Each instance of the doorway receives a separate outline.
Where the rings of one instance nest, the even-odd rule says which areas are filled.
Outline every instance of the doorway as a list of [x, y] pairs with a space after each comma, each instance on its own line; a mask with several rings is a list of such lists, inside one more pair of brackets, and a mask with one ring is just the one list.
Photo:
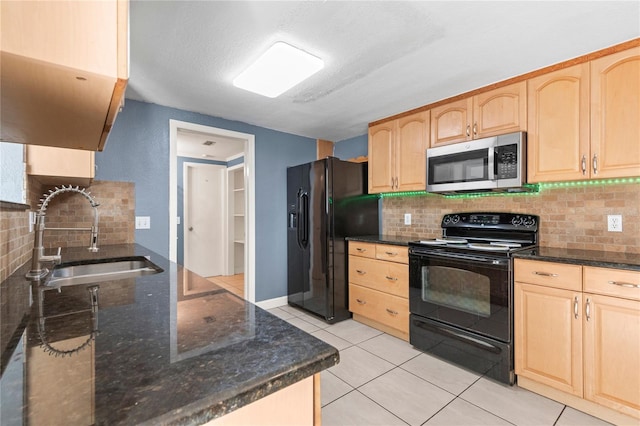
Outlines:
[[[248, 134], [181, 121], [170, 120], [170, 260], [183, 264], [189, 269], [201, 267], [192, 266], [188, 257], [193, 257], [193, 261], [197, 263], [197, 254], [188, 255], [186, 251], [194, 249], [187, 247], [197, 235], [186, 236], [196, 230], [194, 225], [186, 223], [195, 219], [198, 214], [193, 210], [187, 214], [179, 206], [183, 198], [192, 197], [198, 210], [202, 200], [198, 201], [198, 194], [211, 191], [201, 182], [205, 187], [188, 189], [183, 183], [184, 191], [178, 186], [179, 174], [184, 174], [184, 180], [196, 178], [200, 173], [199, 166], [185, 167], [189, 163], [201, 164], [205, 163], [212, 167], [218, 166], [222, 172], [220, 176], [222, 197], [229, 197], [229, 170], [236, 170], [233, 175], [242, 190], [230, 195], [236, 198], [234, 206], [242, 205], [243, 209], [241, 219], [244, 230], [244, 239], [241, 252], [233, 249], [239, 246], [238, 238], [228, 226], [229, 212], [227, 208], [220, 208], [229, 204], [229, 199], [224, 199], [216, 204], [222, 217], [224, 235], [216, 238], [222, 245], [222, 249], [215, 248], [210, 240], [204, 243], [205, 253], [219, 253], [216, 260], [220, 260], [222, 274], [215, 275], [216, 279], [224, 280], [226, 289], [231, 285], [238, 287], [245, 299], [251, 302], [255, 302], [255, 242], [254, 169], [255, 135]], [[230, 270], [227, 265], [234, 256], [242, 258], [234, 264], [242, 264], [243, 272], [239, 273], [237, 268]], [[185, 140], [198, 141], [186, 144], [196, 148], [193, 152], [184, 152]], [[217, 272], [203, 268], [200, 272], [193, 270], [200, 275], [209, 276]]]

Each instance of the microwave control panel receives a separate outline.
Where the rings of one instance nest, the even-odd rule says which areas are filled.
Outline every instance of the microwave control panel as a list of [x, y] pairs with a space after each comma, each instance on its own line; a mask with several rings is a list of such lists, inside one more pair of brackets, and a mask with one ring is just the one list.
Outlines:
[[510, 179], [518, 177], [518, 148], [517, 144], [512, 144], [510, 145], [500, 146], [495, 149], [495, 155], [494, 159], [495, 163], [495, 170], [496, 178], [501, 179]]

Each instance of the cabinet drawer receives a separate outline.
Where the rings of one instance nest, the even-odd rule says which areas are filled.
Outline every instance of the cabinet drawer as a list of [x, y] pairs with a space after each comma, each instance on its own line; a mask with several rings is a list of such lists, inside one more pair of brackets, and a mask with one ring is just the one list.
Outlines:
[[409, 300], [385, 293], [363, 287], [358, 285], [350, 284], [349, 289], [349, 310], [355, 314], [358, 314], [398, 330], [404, 333], [408, 333], [409, 329]]
[[376, 258], [379, 259], [394, 262], [408, 264], [408, 247], [399, 246], [393, 245], [386, 245], [376, 244]]
[[392, 294], [401, 297], [408, 298], [408, 265], [354, 256], [349, 256], [349, 282], [367, 287], [376, 290]]
[[514, 266], [514, 273], [515, 281], [552, 287], [576, 291], [582, 291], [582, 266], [578, 265], [566, 264], [542, 261], [536, 261], [524, 259], [515, 259]]
[[640, 272], [616, 269], [608, 268], [588, 267], [584, 267], [584, 291], [587, 292], [625, 298], [637, 300], [640, 300]]
[[349, 249], [349, 255], [360, 256], [371, 258], [376, 258], [376, 244], [372, 243], [367, 243], [355, 241], [349, 241], [348, 245]]

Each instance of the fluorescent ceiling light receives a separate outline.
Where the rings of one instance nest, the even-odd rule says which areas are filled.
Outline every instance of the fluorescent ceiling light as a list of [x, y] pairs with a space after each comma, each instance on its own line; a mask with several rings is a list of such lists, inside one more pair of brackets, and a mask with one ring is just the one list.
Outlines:
[[240, 88], [265, 96], [274, 98], [311, 76], [324, 67], [323, 60], [283, 42], [278, 42], [273, 45], [252, 64], [233, 80], [233, 85]]

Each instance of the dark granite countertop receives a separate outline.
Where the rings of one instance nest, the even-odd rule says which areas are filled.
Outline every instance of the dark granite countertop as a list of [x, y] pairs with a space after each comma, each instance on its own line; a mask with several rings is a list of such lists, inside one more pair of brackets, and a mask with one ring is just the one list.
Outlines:
[[514, 253], [514, 257], [519, 258], [567, 263], [598, 267], [613, 268], [640, 271], [640, 254], [602, 251], [556, 248], [542, 246]]
[[346, 241], [356, 241], [374, 243], [389, 244], [393, 245], [408, 246], [408, 242], [419, 240], [419, 237], [405, 237], [401, 236], [381, 235], [368, 235], [366, 236], [354, 236], [346, 237]]
[[332, 366], [338, 362], [339, 354], [335, 348], [140, 245], [102, 246], [100, 252], [92, 253], [82, 248], [63, 250], [62, 262], [125, 256], [145, 256], [165, 271], [158, 274], [98, 283], [99, 302], [97, 312], [92, 312], [87, 283], [65, 287], [59, 293], [55, 290], [39, 291], [23, 278], [30, 265], [24, 265], [0, 285], [0, 362], [2, 374], [0, 381], [2, 425], [57, 423], [55, 416], [67, 412], [79, 418], [66, 418], [65, 423], [124, 424], [201, 424], [232, 411]]

